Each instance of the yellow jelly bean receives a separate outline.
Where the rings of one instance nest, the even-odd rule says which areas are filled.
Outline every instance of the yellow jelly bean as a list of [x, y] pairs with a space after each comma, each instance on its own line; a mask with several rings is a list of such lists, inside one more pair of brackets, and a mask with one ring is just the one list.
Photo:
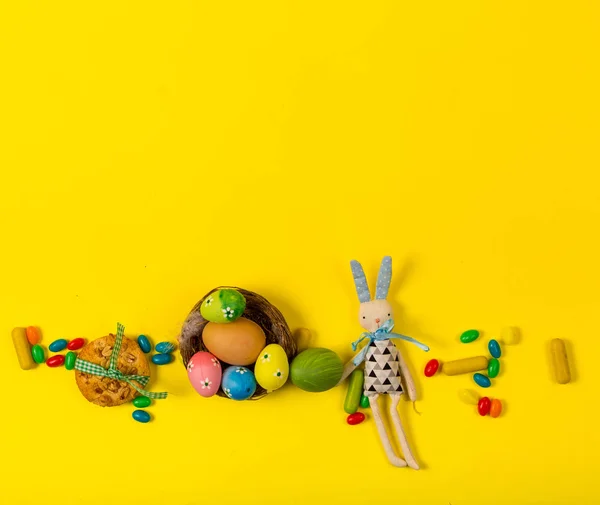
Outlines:
[[488, 359], [484, 356], [479, 356], [475, 357], [446, 362], [442, 366], [443, 373], [449, 376], [479, 371], [487, 369], [488, 365]]
[[28, 370], [34, 367], [35, 365], [31, 352], [30, 344], [27, 338], [26, 328], [14, 328], [12, 332], [12, 339], [19, 363], [20, 367], [24, 370]]
[[501, 330], [500, 340], [503, 344], [510, 345], [514, 345], [518, 343], [520, 339], [520, 333], [518, 328], [514, 327], [506, 327]]
[[479, 395], [475, 391], [467, 389], [461, 389], [458, 393], [459, 399], [465, 403], [473, 405], [477, 405], [480, 399]]
[[567, 384], [571, 379], [565, 344], [563, 340], [556, 338], [551, 341], [551, 349], [554, 372], [556, 380], [559, 384]]

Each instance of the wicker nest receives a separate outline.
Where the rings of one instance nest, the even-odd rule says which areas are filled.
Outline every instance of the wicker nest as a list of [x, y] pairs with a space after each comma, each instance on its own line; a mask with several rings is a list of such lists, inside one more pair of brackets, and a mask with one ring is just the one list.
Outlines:
[[[222, 286], [210, 291], [195, 305], [188, 315], [182, 329], [179, 339], [179, 349], [185, 367], [195, 352], [208, 351], [202, 340], [202, 332], [208, 322], [201, 316], [200, 307], [207, 296], [220, 289], [236, 289], [246, 298], [246, 307], [242, 317], [250, 320], [259, 325], [265, 333], [266, 339], [266, 345], [274, 343], [281, 345], [285, 351], [290, 363], [297, 352], [297, 346], [289, 327], [280, 311], [263, 297], [253, 292], [236, 287]], [[267, 394], [266, 390], [257, 384], [256, 391], [250, 399], [259, 399]], [[227, 398], [224, 392], [219, 388], [218, 395]], [[223, 369], [230, 364], [221, 362]]]

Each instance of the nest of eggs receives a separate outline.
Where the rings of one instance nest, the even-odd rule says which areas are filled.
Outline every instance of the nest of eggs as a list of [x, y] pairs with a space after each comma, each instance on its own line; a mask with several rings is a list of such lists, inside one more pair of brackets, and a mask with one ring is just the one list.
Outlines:
[[[202, 335], [204, 328], [209, 322], [201, 315], [200, 308], [205, 299], [215, 292], [221, 289], [234, 289], [243, 295], [246, 301], [246, 306], [243, 317], [254, 322], [262, 328], [266, 338], [266, 344], [278, 344], [285, 350], [289, 363], [297, 353], [297, 346], [286, 320], [280, 311], [265, 298], [254, 292], [235, 287], [224, 286], [213, 289], [209, 292], [196, 304], [187, 317], [179, 337], [179, 348], [185, 367], [194, 354], [201, 351], [208, 351], [203, 342]], [[250, 399], [259, 399], [267, 394], [266, 390], [257, 384], [256, 391]], [[217, 395], [228, 398], [220, 388]], [[229, 364], [221, 362], [222, 367], [226, 368]]]

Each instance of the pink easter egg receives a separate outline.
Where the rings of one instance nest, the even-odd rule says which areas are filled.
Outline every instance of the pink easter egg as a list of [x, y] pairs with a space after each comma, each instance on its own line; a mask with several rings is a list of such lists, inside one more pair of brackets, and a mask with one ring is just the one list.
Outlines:
[[220, 386], [222, 373], [221, 365], [218, 359], [210, 353], [206, 352], [196, 352], [189, 361], [187, 366], [188, 376], [191, 384], [198, 393], [204, 397], [210, 397], [214, 395], [218, 392]]

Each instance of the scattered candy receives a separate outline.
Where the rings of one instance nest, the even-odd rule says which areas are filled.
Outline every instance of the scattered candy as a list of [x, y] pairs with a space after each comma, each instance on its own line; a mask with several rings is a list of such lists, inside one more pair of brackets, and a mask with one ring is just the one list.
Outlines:
[[479, 336], [479, 331], [477, 330], [471, 329], [473, 330], [468, 330], [462, 333], [460, 337], [460, 341], [463, 343], [470, 343], [476, 340]]
[[488, 349], [493, 358], [500, 358], [501, 354], [501, 351], [499, 343], [494, 339], [493, 339], [489, 341], [488, 345]]
[[502, 404], [500, 400], [496, 399], [495, 399], [491, 401], [491, 405], [490, 412], [491, 417], [496, 418], [500, 416], [502, 409]]
[[487, 388], [491, 386], [491, 382], [489, 378], [480, 373], [476, 373], [473, 375], [473, 379], [477, 385], [481, 386], [479, 387]]
[[78, 338], [71, 340], [67, 345], [67, 349], [71, 351], [77, 350], [83, 347], [86, 341], [82, 338]]
[[31, 345], [34, 345], [39, 343], [41, 339], [41, 335], [39, 329], [33, 326], [30, 326], [26, 328], [26, 333], [27, 339]]
[[361, 398], [360, 403], [361, 408], [365, 409], [370, 407], [370, 402], [368, 397], [363, 394], [362, 394]]
[[57, 367], [62, 366], [65, 362], [65, 356], [63, 355], [56, 355], [47, 359], [46, 362], [47, 366], [52, 367]]
[[496, 378], [499, 373], [500, 367], [500, 363], [498, 359], [494, 358], [493, 358], [489, 360], [487, 373], [489, 378]]
[[149, 353], [152, 349], [152, 347], [148, 339], [145, 335], [139, 335], [137, 339], [138, 344], [141, 349], [144, 353]]
[[33, 359], [36, 363], [40, 364], [45, 362], [45, 353], [43, 347], [38, 344], [32, 346], [31, 352]]
[[518, 328], [514, 327], [506, 327], [501, 331], [500, 342], [506, 345], [513, 345], [517, 344], [520, 338], [520, 333]]
[[65, 367], [67, 370], [71, 370], [74, 368], [76, 359], [77, 359], [77, 354], [71, 351], [70, 351], [66, 354], [64, 364], [65, 362]]
[[351, 374], [349, 381], [348, 389], [344, 405], [345, 412], [349, 414], [353, 414], [357, 411], [364, 388], [364, 370], [356, 368]]
[[151, 359], [154, 364], [159, 365], [164, 365], [170, 363], [172, 360], [172, 356], [173, 355], [169, 354], [159, 353], [161, 354], [157, 354], [153, 355]]
[[478, 411], [481, 416], [485, 416], [490, 412], [491, 404], [491, 400], [487, 397], [483, 397], [479, 400], [478, 405]]
[[347, 418], [347, 423], [350, 425], [357, 425], [361, 423], [365, 420], [365, 416], [366, 415], [361, 412], [355, 412], [357, 413], [350, 414]]
[[59, 352], [65, 349], [66, 348], [68, 343], [66, 339], [60, 339], [53, 341], [48, 347], [51, 352]]
[[431, 377], [437, 373], [439, 366], [439, 361], [436, 359], [430, 359], [432, 360], [428, 361], [425, 367], [424, 371], [424, 375], [427, 377]]
[[20, 367], [24, 370], [32, 369], [35, 365], [33, 360], [29, 342], [27, 337], [25, 328], [14, 328], [12, 331], [12, 337], [13, 343]]
[[488, 359], [484, 356], [478, 356], [476, 357], [468, 358], [447, 362], [442, 365], [442, 372], [450, 376], [472, 372], [487, 369], [488, 363]]
[[143, 396], [138, 396], [132, 402], [135, 407], [140, 408], [145, 408], [151, 405], [151, 400], [149, 397]]
[[563, 340], [556, 338], [551, 341], [550, 345], [552, 357], [552, 361], [555, 379], [560, 384], [566, 384], [570, 382], [571, 378], [565, 344]]
[[467, 404], [476, 405], [478, 404], [480, 398], [479, 396], [475, 391], [467, 389], [461, 389], [458, 393], [460, 400]]
[[135, 410], [132, 414], [133, 419], [141, 423], [147, 423], [151, 420], [150, 414], [143, 410]]
[[168, 353], [166, 354], [173, 352], [175, 349], [175, 345], [170, 342], [160, 342], [155, 346], [155, 350], [159, 353]]

